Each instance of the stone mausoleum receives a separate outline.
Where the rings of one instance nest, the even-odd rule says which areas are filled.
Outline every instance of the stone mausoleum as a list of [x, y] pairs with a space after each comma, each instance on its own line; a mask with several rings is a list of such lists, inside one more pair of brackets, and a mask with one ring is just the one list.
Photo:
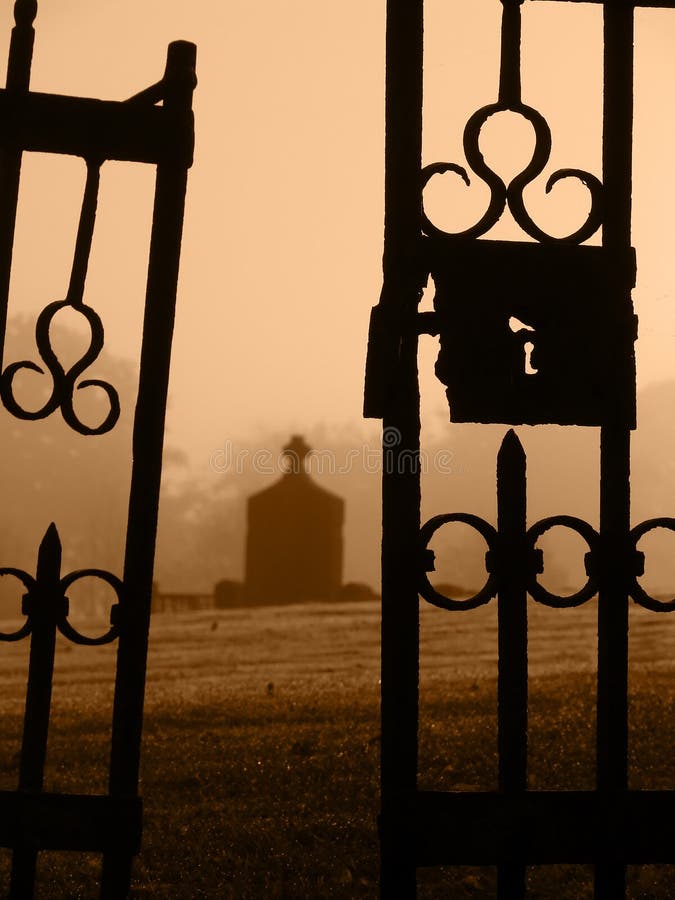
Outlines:
[[244, 594], [247, 602], [265, 604], [337, 599], [342, 583], [344, 500], [316, 484], [307, 470], [307, 457], [311, 449], [300, 435], [294, 435], [283, 451], [285, 471], [281, 478], [269, 487], [250, 496], [247, 505], [247, 526]]

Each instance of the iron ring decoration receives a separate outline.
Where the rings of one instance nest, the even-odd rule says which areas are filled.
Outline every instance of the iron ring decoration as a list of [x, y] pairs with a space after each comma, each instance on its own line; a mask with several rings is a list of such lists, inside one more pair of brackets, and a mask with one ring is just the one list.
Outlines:
[[[527, 584], [527, 591], [535, 601], [544, 605], [555, 608], [568, 608], [580, 606], [596, 594], [598, 590], [598, 580], [596, 575], [589, 574], [586, 583], [579, 591], [567, 596], [559, 596], [545, 589], [537, 580], [537, 571], [529, 570]], [[589, 524], [583, 520], [576, 517], [564, 515], [557, 515], [540, 520], [528, 529], [527, 534], [530, 549], [534, 550], [537, 541], [541, 536], [554, 527], [565, 527], [574, 531], [582, 537], [588, 545], [591, 553], [597, 550], [599, 540], [599, 536], [596, 530]]]
[[[60, 616], [57, 620], [56, 627], [72, 643], [84, 645], [101, 645], [109, 643], [117, 638], [119, 632], [118, 617], [115, 612], [119, 607], [116, 603], [111, 610], [111, 627], [103, 634], [97, 637], [91, 637], [81, 634], [69, 621], [67, 615]], [[114, 589], [119, 603], [123, 594], [123, 582], [117, 576], [103, 570], [95, 569], [84, 569], [73, 572], [58, 581], [58, 591], [61, 596], [65, 596], [67, 589], [78, 580], [87, 577], [96, 577], [108, 583]], [[29, 594], [39, 588], [38, 581], [32, 576], [22, 570], [14, 568], [0, 568], [0, 576], [12, 575], [23, 583]], [[18, 641], [29, 635], [33, 629], [33, 617], [29, 614], [23, 626], [15, 632], [9, 633], [0, 632], [0, 641], [9, 642]]]
[[[487, 603], [497, 594], [497, 579], [495, 573], [489, 572], [486, 583], [478, 593], [464, 601], [460, 601], [447, 597], [436, 590], [430, 582], [426, 571], [421, 571], [419, 576], [418, 589], [420, 595], [431, 604], [440, 608], [451, 611], [472, 610]], [[429, 542], [437, 530], [445, 524], [456, 522], [468, 525], [478, 532], [485, 540], [490, 550], [494, 550], [498, 539], [498, 535], [496, 529], [486, 521], [472, 514], [453, 513], [435, 516], [425, 523], [420, 530], [420, 558], [423, 559], [423, 554], [427, 550]]]
[[[668, 601], [658, 601], [647, 593], [639, 584], [637, 574], [633, 578], [630, 593], [635, 602], [645, 608], [655, 612], [667, 612], [675, 609], [675, 598]], [[664, 528], [675, 532], [675, 518], [660, 517], [647, 520], [634, 527], [630, 532], [630, 538], [633, 546], [637, 551], [637, 543], [647, 533], [657, 528]]]
[[95, 577], [109, 584], [115, 592], [118, 602], [112, 606], [110, 616], [111, 626], [106, 633], [94, 638], [84, 635], [74, 628], [66, 616], [58, 624], [59, 631], [73, 643], [84, 645], [101, 645], [110, 643], [117, 638], [119, 631], [118, 617], [119, 603], [122, 599], [124, 587], [122, 581], [116, 576], [106, 571], [92, 568], [79, 570], [71, 573], [60, 580], [60, 587], [64, 594], [70, 586], [82, 578]]
[[[34, 411], [23, 409], [15, 398], [13, 391], [13, 381], [17, 372], [23, 369], [45, 374], [45, 370], [32, 361], [27, 360], [13, 363], [7, 366], [0, 379], [0, 396], [7, 410], [15, 417], [26, 420], [35, 420], [46, 418], [60, 406], [64, 420], [75, 431], [84, 435], [98, 435], [111, 431], [120, 416], [120, 401], [116, 390], [107, 382], [96, 379], [86, 379], [76, 385], [77, 379], [98, 357], [103, 347], [104, 337], [102, 324], [99, 316], [92, 308], [84, 304], [72, 306], [68, 300], [52, 302], [39, 315], [36, 325], [36, 345], [45, 366], [51, 375], [53, 384], [51, 396], [40, 409]], [[67, 371], [61, 365], [52, 347], [50, 336], [51, 324], [57, 313], [66, 306], [75, 309], [85, 317], [91, 329], [91, 338], [89, 347], [82, 357]], [[109, 411], [103, 422], [94, 428], [80, 421], [74, 411], [73, 396], [75, 389], [79, 390], [88, 387], [98, 387], [104, 390], [109, 402]]]
[[[466, 125], [463, 136], [464, 153], [471, 170], [490, 188], [490, 201], [487, 210], [476, 224], [461, 232], [447, 232], [434, 225], [427, 216], [422, 201], [422, 228], [428, 236], [467, 238], [477, 238], [489, 231], [501, 217], [507, 205], [517, 223], [527, 235], [541, 242], [582, 243], [590, 238], [602, 225], [602, 183], [597, 177], [581, 169], [563, 168], [553, 173], [546, 182], [545, 188], [547, 195], [557, 183], [568, 178], [575, 178], [582, 182], [589, 191], [591, 204], [586, 220], [581, 227], [571, 234], [561, 237], [553, 237], [538, 227], [526, 210], [523, 195], [524, 189], [542, 173], [550, 158], [552, 143], [550, 128], [542, 115], [533, 108], [521, 103], [505, 103], [499, 102], [481, 108], [471, 116]], [[488, 166], [480, 149], [480, 134], [488, 119], [494, 114], [508, 111], [519, 114], [533, 125], [535, 136], [535, 145], [531, 159], [527, 166], [506, 185], [497, 173]], [[454, 163], [440, 162], [422, 168], [422, 193], [434, 175], [452, 172], [459, 175], [468, 187], [472, 183], [464, 167]]]
[[[36, 588], [36, 582], [34, 578], [24, 571], [16, 568], [5, 567], [0, 569], [0, 576], [10, 575], [21, 581], [29, 593]], [[32, 622], [30, 617], [27, 617], [25, 623], [17, 631], [9, 633], [0, 632], [0, 641], [7, 642], [19, 641], [28, 636], [32, 630]]]

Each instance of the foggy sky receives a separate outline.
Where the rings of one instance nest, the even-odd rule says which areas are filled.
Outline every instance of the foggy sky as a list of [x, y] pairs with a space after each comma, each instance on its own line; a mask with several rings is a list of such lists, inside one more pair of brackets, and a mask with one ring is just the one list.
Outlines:
[[[211, 451], [227, 438], [270, 426], [297, 432], [310, 425], [357, 421], [360, 415], [367, 318], [379, 292], [383, 201], [383, 107], [384, 1], [354, 0], [332, 3], [305, 0], [184, 3], [170, 0], [75, 3], [42, 0], [38, 16], [32, 87], [41, 90], [123, 99], [161, 77], [167, 42], [180, 37], [197, 42], [199, 86], [195, 95], [197, 150], [189, 185], [168, 426], [172, 442], [189, 452], [196, 467], [204, 467]], [[639, 10], [637, 16], [634, 241], [638, 248], [639, 284], [634, 297], [642, 321], [638, 346], [639, 386], [669, 377], [675, 322], [668, 227], [675, 198], [670, 162], [675, 152], [675, 116], [663, 116], [661, 109], [675, 108], [675, 13]], [[523, 9], [523, 97], [547, 116], [553, 132], [553, 155], [547, 173], [562, 165], [600, 171], [600, 10], [582, 5], [526, 3]], [[468, 114], [496, 98], [500, 2], [489, 0], [460, 4], [428, 0], [424, 162], [446, 159], [462, 162], [461, 133]], [[101, 311], [112, 351], [133, 354], [139, 328], [152, 187], [151, 171], [141, 166], [106, 164], [87, 300]], [[46, 160], [26, 157], [12, 292], [13, 308], [35, 309], [64, 294], [83, 180], [83, 164], [73, 159]], [[585, 191], [569, 182], [545, 198], [542, 179], [526, 195], [545, 226], [562, 229], [585, 218]], [[528, 131], [493, 122], [486, 149], [509, 168], [530, 151]], [[445, 199], [448, 221], [470, 218], [485, 200], [480, 185], [470, 191], [452, 182]], [[444, 405], [443, 393], [431, 375], [435, 346], [423, 355], [422, 380], [434, 412]], [[12, 4], [7, 2], [0, 13], [1, 51], [8, 43]], [[517, 237], [506, 221], [495, 233]]]
[[[210, 2], [41, 0], [31, 86], [36, 90], [122, 100], [161, 78], [168, 41], [181, 38], [197, 43], [199, 84], [195, 96], [197, 147], [189, 181], [167, 428], [167, 444], [188, 454], [192, 471], [208, 478], [211, 454], [231, 438], [253, 445], [266, 434], [286, 434], [320, 428], [377, 436], [378, 422], [360, 422], [367, 321], [380, 289], [383, 215], [384, 0], [284, 0]], [[675, 12], [637, 10], [634, 240], [638, 253], [638, 286], [633, 295], [640, 321], [638, 388], [674, 377], [675, 295], [670, 232], [675, 193], [671, 162], [675, 153]], [[541, 225], [562, 232], [584, 220], [588, 206], [584, 189], [570, 181], [544, 196], [545, 177], [559, 167], [583, 168], [600, 175], [601, 11], [594, 6], [526, 2], [523, 8], [523, 100], [543, 112], [552, 129], [553, 155], [544, 176], [525, 195]], [[469, 114], [497, 97], [500, 0], [475, 0], [464, 4], [427, 0], [424, 163], [447, 159], [462, 163], [461, 134]], [[110, 352], [133, 359], [138, 350], [153, 186], [150, 167], [108, 163], [103, 167], [101, 195], [86, 300], [101, 313]], [[65, 295], [85, 170], [81, 160], [25, 155], [9, 313], [32, 312]], [[486, 154], [505, 176], [529, 158], [530, 134], [507, 116], [486, 129]], [[432, 376], [437, 343], [426, 337], [420, 355], [424, 412], [450, 448], [457, 446], [456, 429], [448, 425], [443, 388]], [[463, 227], [483, 211], [486, 191], [479, 185], [469, 191], [456, 178], [439, 197], [439, 218], [450, 227]], [[0, 52], [6, 55], [13, 3], [0, 9]], [[506, 217], [491, 236], [518, 238]], [[546, 477], [535, 490], [536, 502], [545, 507]], [[360, 563], [350, 577], [366, 577]], [[455, 507], [449, 495], [442, 509]]]

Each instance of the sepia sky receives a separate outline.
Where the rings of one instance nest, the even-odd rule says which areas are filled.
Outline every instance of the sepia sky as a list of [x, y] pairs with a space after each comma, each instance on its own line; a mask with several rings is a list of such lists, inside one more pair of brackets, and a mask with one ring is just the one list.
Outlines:
[[[195, 96], [197, 147], [189, 182], [168, 419], [169, 442], [186, 451], [198, 469], [225, 440], [271, 429], [292, 433], [320, 423], [333, 427], [360, 421], [367, 321], [380, 288], [383, 200], [384, 0], [182, 0], [40, 0], [32, 89], [121, 100], [160, 79], [168, 41], [183, 38], [198, 44], [198, 87]], [[639, 282], [634, 296], [641, 323], [638, 350], [639, 387], [674, 376], [675, 312], [672, 225], [675, 195], [675, 11], [637, 11], [634, 229]], [[545, 175], [561, 167], [585, 168], [600, 175], [601, 11], [595, 6], [527, 1], [523, 8], [523, 100], [545, 114], [553, 133], [553, 154]], [[501, 5], [497, 0], [427, 0], [424, 162], [451, 160], [463, 163], [460, 134], [473, 110], [496, 99]], [[153, 184], [150, 168], [108, 163], [103, 169], [100, 207], [86, 300], [101, 313], [111, 350], [130, 357], [137, 351]], [[80, 160], [25, 156], [10, 312], [34, 312], [65, 294], [84, 175]], [[561, 231], [586, 219], [584, 188], [569, 183], [544, 195], [545, 176], [525, 194], [543, 227]], [[490, 122], [485, 154], [506, 173], [528, 160], [529, 133], [515, 122]], [[478, 219], [486, 194], [464, 188], [458, 179], [449, 185], [438, 219], [460, 227]], [[443, 388], [433, 378], [434, 343], [428, 338], [421, 359], [427, 411], [445, 416]], [[6, 55], [13, 3], [5, 0], [0, 17], [0, 49]], [[494, 235], [517, 237], [506, 221]]]

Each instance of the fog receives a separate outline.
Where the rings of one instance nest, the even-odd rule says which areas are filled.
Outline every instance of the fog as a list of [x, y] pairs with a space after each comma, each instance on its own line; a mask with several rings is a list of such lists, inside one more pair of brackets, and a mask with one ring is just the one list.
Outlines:
[[[37, 90], [122, 99], [157, 81], [163, 70], [166, 44], [177, 37], [197, 42], [199, 83], [195, 96], [197, 147], [189, 181], [169, 402], [156, 576], [163, 589], [209, 591], [216, 579], [242, 575], [246, 496], [280, 475], [252, 465], [256, 449], [276, 456], [291, 433], [302, 433], [325, 461], [317, 480], [346, 499], [345, 579], [377, 585], [380, 525], [379, 423], [360, 419], [368, 315], [380, 289], [383, 215], [384, 3], [204, 3], [40, 4], [31, 86]], [[59, 416], [43, 423], [17, 423], [4, 411], [3, 509], [0, 515], [1, 563], [32, 569], [40, 538], [52, 519], [60, 526], [65, 565], [121, 568], [130, 460], [130, 439], [153, 184], [151, 170], [141, 166], [105, 164], [86, 298], [105, 324], [109, 369], [127, 385], [121, 420], [112, 434], [96, 439], [69, 435]], [[672, 353], [675, 323], [673, 271], [670, 262], [670, 218], [675, 198], [670, 162], [675, 151], [674, 122], [661, 111], [673, 103], [675, 19], [669, 11], [636, 11], [636, 80], [634, 226], [639, 278], [634, 296], [641, 327], [637, 344], [639, 428], [633, 442], [634, 520], [673, 510]], [[523, 10], [523, 97], [547, 116], [553, 136], [551, 167], [574, 166], [598, 173], [600, 162], [600, 10], [581, 4], [527, 4]], [[10, 305], [12, 321], [25, 323], [7, 341], [6, 360], [35, 359], [31, 331], [36, 312], [65, 292], [84, 177], [81, 160], [24, 155]], [[424, 161], [462, 158], [461, 133], [469, 114], [496, 96], [501, 3], [479, 0], [465, 7], [429, 0], [426, 15]], [[423, 516], [461, 509], [494, 519], [494, 468], [502, 427], [449, 425], [442, 386], [432, 376], [436, 342], [425, 337], [421, 361], [424, 425]], [[528, 455], [530, 519], [563, 512], [598, 519], [598, 431], [541, 427], [518, 430]], [[564, 229], [586, 215], [584, 189], [560, 185], [548, 197], [540, 184], [532, 186], [531, 206], [544, 225]], [[437, 548], [443, 578], [472, 588], [482, 580], [482, 546], [457, 527], [453, 547]], [[504, 120], [486, 134], [486, 152], [513, 169], [532, 138]], [[453, 183], [434, 200], [441, 216], [459, 227], [480, 208], [485, 196]], [[547, 577], [561, 585], [580, 577], [581, 546], [549, 540]], [[659, 590], [668, 591], [668, 537], [651, 541], [649, 575]], [[239, 469], [222, 465], [227, 448], [248, 451]], [[6, 48], [11, 25], [11, 3], [0, 12], [0, 34]], [[493, 236], [517, 237], [507, 215]]]
[[[122, 413], [117, 427], [107, 435], [93, 438], [72, 434], [58, 414], [39, 422], [15, 422], [5, 411], [5, 462], [0, 473], [3, 504], [0, 544], [2, 565], [18, 566], [33, 573], [38, 543], [51, 520], [57, 524], [64, 548], [64, 571], [95, 566], [121, 573], [131, 461], [131, 429], [136, 378], [131, 362], [105, 354], [94, 364], [95, 372], [120, 390]], [[242, 579], [247, 497], [283, 476], [282, 449], [291, 434], [288, 430], [262, 429], [234, 439], [225, 436], [200, 469], [192, 465], [173, 432], [167, 433], [155, 576], [163, 591], [209, 592], [221, 578]], [[308, 421], [302, 432], [313, 450], [306, 465], [316, 482], [346, 500], [344, 582], [363, 582], [377, 589], [379, 582], [380, 500], [382, 461], [378, 423], [366, 421], [335, 429]], [[443, 512], [473, 512], [495, 523], [495, 457], [506, 427], [450, 424], [444, 411], [425, 416], [421, 453], [423, 519]], [[581, 516], [598, 526], [598, 429], [540, 426], [517, 428], [528, 457], [528, 522], [550, 515], [565, 514]], [[639, 427], [633, 438], [633, 521], [671, 513], [675, 504], [675, 423], [665, 413], [675, 405], [675, 380], [644, 388], [638, 397]], [[483, 541], [462, 525], [444, 529], [433, 546], [437, 553], [437, 579], [471, 590], [480, 587], [485, 577]], [[545, 583], [559, 589], [573, 588], [583, 577], [583, 543], [557, 530], [541, 544], [546, 552]], [[672, 537], [666, 532], [640, 545], [648, 553], [645, 585], [659, 594], [675, 590], [671, 577]], [[13, 319], [9, 331], [9, 360], [36, 358], [30, 321]], [[83, 390], [76, 401], [81, 415], [93, 423], [101, 416], [105, 398], [94, 389]], [[75, 354], [82, 336], [63, 326], [55, 342], [65, 359]], [[46, 390], [45, 379], [31, 373], [16, 389], [34, 401]], [[17, 605], [16, 586], [2, 585], [7, 612]]]

